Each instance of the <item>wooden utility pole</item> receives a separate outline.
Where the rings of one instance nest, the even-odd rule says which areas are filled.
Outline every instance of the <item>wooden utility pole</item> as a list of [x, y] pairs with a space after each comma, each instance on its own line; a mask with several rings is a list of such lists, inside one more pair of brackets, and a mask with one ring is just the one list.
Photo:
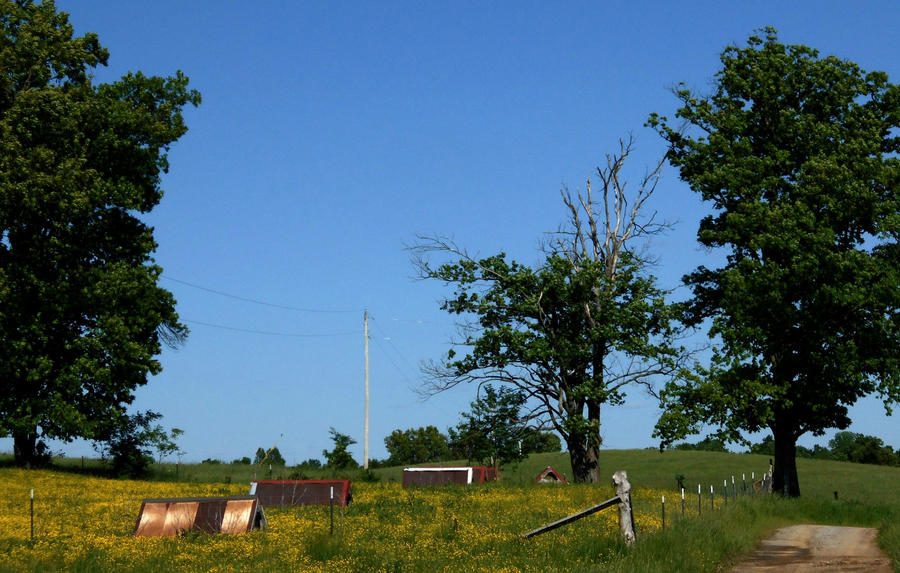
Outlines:
[[366, 309], [364, 312], [364, 326], [365, 348], [365, 408], [364, 431], [364, 469], [368, 470], [369, 464], [369, 345], [368, 322], [368, 313]]

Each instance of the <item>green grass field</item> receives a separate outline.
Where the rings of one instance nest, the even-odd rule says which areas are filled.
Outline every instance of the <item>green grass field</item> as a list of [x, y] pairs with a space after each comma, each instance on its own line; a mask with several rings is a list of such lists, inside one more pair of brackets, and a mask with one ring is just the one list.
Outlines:
[[[320, 535], [298, 539], [305, 553], [297, 554], [328, 571], [341, 562], [345, 567], [372, 570], [440, 570], [451, 565], [443, 556], [464, 550], [470, 570], [502, 570], [549, 569], [583, 571], [711, 572], [725, 570], [751, 552], [759, 541], [781, 526], [796, 523], [866, 526], [880, 528], [879, 544], [893, 560], [895, 570], [900, 571], [900, 468], [806, 459], [798, 459], [802, 498], [790, 500], [774, 496], [741, 496], [725, 505], [721, 492], [724, 479], [742, 489], [742, 475], [759, 477], [769, 468], [767, 456], [690, 451], [610, 450], [602, 452], [601, 473], [610, 478], [615, 470], [626, 469], [633, 485], [639, 541], [634, 549], [625, 548], [612, 534], [600, 534], [594, 517], [564, 527], [532, 545], [514, 538], [523, 531], [559, 518], [558, 512], [583, 508], [612, 491], [606, 484], [592, 494], [591, 486], [532, 486], [534, 477], [549, 464], [570, 477], [571, 468], [566, 454], [541, 454], [504, 469], [501, 483], [489, 487], [485, 496], [464, 490], [449, 490], [436, 497], [413, 497], [394, 503], [384, 488], [396, 487], [403, 468], [382, 468], [371, 472], [381, 483], [362, 488], [366, 475], [362, 470], [347, 476], [335, 476], [326, 470], [305, 473], [307, 478], [348, 477], [360, 484], [357, 500], [346, 513], [348, 528], [357, 518], [402, 524], [408, 553], [401, 554], [390, 537], [333, 538]], [[188, 464], [177, 467], [163, 463], [154, 481], [176, 491], [189, 487], [192, 491], [239, 492], [253, 479], [287, 478], [297, 471], [291, 468], [264, 469], [228, 464]], [[277, 547], [279, 533], [273, 528], [266, 539], [249, 537], [253, 544], [195, 540], [197, 552], [190, 566], [206, 570], [242, 563], [226, 559], [238, 547], [254, 555], [253, 568], [284, 569], [284, 551], [266, 551], [265, 546]], [[451, 510], [463, 524], [471, 519], [465, 512], [469, 504], [489, 508], [516, 507], [516, 519], [485, 534], [496, 536], [482, 545], [457, 538], [456, 523], [442, 518]], [[95, 460], [65, 459], [55, 462], [63, 481], [98, 468]], [[570, 504], [545, 505], [529, 517], [528, 503], [514, 501], [542, 497], [549, 487], [572, 499]], [[28, 565], [11, 567], [7, 570], [53, 570], [68, 563], [50, 553]], [[19, 555], [24, 547], [7, 532], [0, 530], [0, 571], [5, 571], [3, 553]], [[126, 537], [133, 511], [118, 503], [121, 543], [133, 543]], [[104, 569], [102, 553], [90, 553], [81, 570]], [[676, 476], [686, 485], [686, 512], [683, 518]], [[660, 529], [661, 494], [666, 496], [666, 529]], [[159, 560], [136, 566], [134, 570], [155, 570], [152, 563], [168, 564], [162, 555]], [[716, 486], [715, 509], [710, 511], [709, 484]], [[159, 543], [160, 551], [185, 552], [182, 541], [178, 549]], [[416, 554], [417, 543], [430, 548], [431, 557]], [[304, 517], [273, 512], [277, 521]], [[696, 485], [703, 491], [699, 517]], [[216, 555], [217, 563], [203, 561], [205, 553]], [[364, 499], [375, 494], [383, 496], [376, 501]], [[424, 527], [437, 518], [441, 524]], [[140, 481], [127, 486], [140, 489]], [[0, 468], [0, 474], [17, 470]]]

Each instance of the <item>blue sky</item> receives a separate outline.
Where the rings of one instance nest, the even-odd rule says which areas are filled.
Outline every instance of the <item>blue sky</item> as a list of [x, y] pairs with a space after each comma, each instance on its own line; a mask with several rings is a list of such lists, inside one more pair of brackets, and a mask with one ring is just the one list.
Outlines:
[[[673, 115], [677, 102], [669, 89], [680, 81], [699, 91], [709, 90], [721, 50], [768, 24], [776, 27], [785, 43], [806, 44], [900, 79], [900, 6], [893, 0], [866, 2], [297, 2], [57, 0], [80, 34], [93, 30], [111, 53], [109, 67], [95, 71], [97, 81], [110, 81], [133, 69], [162, 76], [183, 70], [203, 96], [203, 104], [185, 114], [190, 131], [172, 147], [164, 200], [150, 216], [159, 246], [156, 257], [191, 335], [185, 347], [161, 355], [164, 371], [138, 392], [134, 407], [162, 412], [165, 426], [182, 428], [185, 460], [235, 459], [276, 443], [290, 464], [323, 454], [330, 426], [356, 439], [355, 457], [362, 459], [364, 365], [363, 310], [370, 311], [371, 457], [386, 458], [383, 438], [393, 430], [432, 424], [445, 431], [474, 398], [474, 388], [459, 388], [422, 403], [416, 394], [419, 362], [444, 355], [455, 332], [453, 320], [437, 308], [444, 286], [415, 281], [406, 246], [419, 234], [444, 234], [485, 256], [502, 250], [526, 264], [538, 261], [538, 241], [565, 219], [559, 188], [579, 189], [621, 137], [634, 133], [638, 145], [630, 167], [635, 177], [664, 150], [663, 141], [642, 125], [650, 112]], [[672, 287], [697, 264], [716, 260], [694, 243], [697, 221], [707, 210], [669, 167], [652, 206], [677, 229], [653, 243], [662, 285]], [[653, 447], [651, 432], [658, 413], [654, 400], [635, 389], [625, 405], [603, 411], [605, 448]], [[854, 409], [853, 431], [875, 435], [900, 448], [900, 419], [886, 417], [880, 404], [869, 399]], [[52, 444], [72, 456], [93, 454], [88, 444]], [[806, 437], [801, 444], [823, 443], [827, 438]]]

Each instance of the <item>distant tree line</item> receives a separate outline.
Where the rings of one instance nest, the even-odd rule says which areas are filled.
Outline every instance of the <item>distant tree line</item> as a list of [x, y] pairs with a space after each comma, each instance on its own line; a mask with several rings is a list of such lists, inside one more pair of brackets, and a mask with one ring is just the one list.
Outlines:
[[460, 459], [485, 465], [498, 466], [524, 459], [528, 454], [561, 451], [561, 440], [557, 435], [529, 425], [528, 415], [521, 412], [527, 399], [523, 392], [504, 387], [498, 390], [489, 384], [483, 387], [482, 396], [472, 402], [470, 411], [462, 413], [460, 422], [443, 433], [434, 426], [395, 430], [385, 438], [385, 445], [390, 457], [375, 464], [385, 466], [408, 465]]
[[[840, 431], [828, 443], [828, 447], [817, 444], [811, 449], [800, 445], [797, 446], [797, 457], [891, 466], [900, 466], [900, 449], [895, 451], [890, 445], [886, 445], [881, 438], [848, 431]], [[724, 440], [708, 437], [696, 443], [680, 443], [671, 448], [678, 450], [713, 451], [728, 452]], [[762, 441], [752, 444], [749, 449], [750, 453], [774, 456], [775, 450], [774, 436], [768, 435]]]
[[465, 460], [469, 463], [476, 462], [480, 464], [497, 465], [518, 461], [533, 453], [549, 453], [560, 452], [562, 447], [560, 438], [553, 433], [529, 428], [521, 432], [521, 438], [503, 443], [503, 452], [494, 449], [485, 434], [475, 433], [459, 435], [453, 427], [447, 434], [443, 433], [434, 426], [430, 425], [425, 427], [394, 430], [384, 441], [390, 457], [383, 460], [371, 460], [370, 465], [382, 467], [428, 463], [452, 460]]

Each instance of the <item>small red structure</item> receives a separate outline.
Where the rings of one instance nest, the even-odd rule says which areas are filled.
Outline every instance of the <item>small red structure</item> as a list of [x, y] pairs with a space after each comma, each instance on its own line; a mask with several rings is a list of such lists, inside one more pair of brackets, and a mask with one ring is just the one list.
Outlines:
[[337, 506], [348, 506], [352, 501], [352, 495], [350, 489], [350, 480], [266, 480], [256, 481], [251, 483], [250, 495], [256, 496], [263, 507], [278, 506], [329, 505], [332, 501]]
[[454, 483], [459, 484], [471, 484], [473, 481], [473, 467], [427, 467], [423, 468], [405, 468], [403, 471], [402, 487], [431, 486], [440, 486]]
[[253, 529], [266, 529], [266, 518], [256, 496], [239, 496], [232, 497], [147, 499], [143, 501], [137, 521], [135, 532], [135, 537], [149, 537], [174, 536], [189, 532], [234, 534], [247, 532]]
[[458, 467], [427, 467], [407, 468], [403, 470], [403, 487], [430, 486], [440, 486], [454, 483], [459, 484], [479, 484], [488, 481], [498, 481], [499, 475], [497, 468], [488, 468], [484, 466], [462, 466]]
[[462, 484], [483, 483], [487, 481], [500, 481], [500, 472], [495, 468], [488, 468], [484, 466], [456, 466], [452, 467], [410, 468], [403, 469], [403, 487], [437, 486], [455, 483]]
[[549, 465], [535, 480], [537, 483], [546, 483], [569, 484], [562, 474]]

